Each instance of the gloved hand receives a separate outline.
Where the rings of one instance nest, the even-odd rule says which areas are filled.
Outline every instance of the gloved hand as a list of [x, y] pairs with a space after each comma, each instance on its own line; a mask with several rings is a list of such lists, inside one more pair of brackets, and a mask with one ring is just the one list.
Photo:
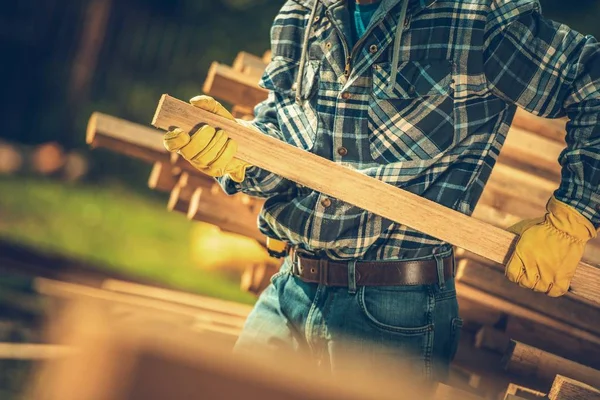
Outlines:
[[547, 204], [547, 213], [545, 217], [523, 221], [509, 228], [511, 232], [520, 235], [514, 252], [506, 266], [505, 273], [509, 280], [519, 284], [520, 286], [544, 293], [552, 297], [558, 297], [564, 295], [568, 290], [578, 264], [582, 257], [586, 243], [597, 236], [596, 230], [592, 223], [572, 207], [552, 197]]
[[[220, 177], [228, 173], [235, 182], [243, 182], [246, 170], [250, 165], [234, 157], [238, 147], [237, 142], [227, 136], [226, 132], [208, 125], [204, 125], [190, 137], [188, 133], [178, 128], [168, 132], [164, 135], [163, 142], [166, 149], [171, 152], [176, 152], [189, 162], [201, 172], [214, 177]], [[212, 97], [202, 95], [191, 98], [190, 103], [194, 106], [231, 120], [236, 120], [221, 104]]]

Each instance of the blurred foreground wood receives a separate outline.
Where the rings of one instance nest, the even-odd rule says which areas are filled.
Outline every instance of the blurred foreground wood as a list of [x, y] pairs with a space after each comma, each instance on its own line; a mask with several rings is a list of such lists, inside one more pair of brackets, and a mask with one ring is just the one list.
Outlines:
[[[165, 330], [159, 325], [119, 322], [114, 320], [103, 301], [80, 299], [71, 304], [51, 332], [51, 336], [63, 344], [78, 349], [74, 355], [44, 362], [32, 383], [29, 397], [38, 400], [95, 400], [214, 399], [278, 400], [283, 399], [298, 400], [375, 399], [380, 400], [397, 399], [400, 392], [403, 398], [420, 399], [428, 398], [420, 388], [415, 388], [399, 376], [393, 380], [363, 373], [359, 376], [343, 374], [334, 378], [303, 357], [296, 358], [279, 353], [276, 360], [257, 354], [230, 354], [230, 347], [216, 336], [190, 335], [183, 331]], [[427, 391], [435, 394], [435, 399], [481, 399], [477, 396], [442, 384], [428, 387]]]

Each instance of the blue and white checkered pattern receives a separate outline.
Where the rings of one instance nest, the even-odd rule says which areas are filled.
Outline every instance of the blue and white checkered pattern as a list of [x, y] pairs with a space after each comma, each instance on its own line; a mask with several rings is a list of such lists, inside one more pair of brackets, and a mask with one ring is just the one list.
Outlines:
[[[272, 25], [272, 60], [259, 84], [270, 91], [268, 99], [257, 106], [251, 126], [286, 142], [466, 214], [473, 211], [501, 149], [517, 106], [544, 117], [569, 117], [567, 141], [569, 147], [561, 154], [562, 182], [555, 195], [590, 219], [596, 226], [600, 226], [600, 125], [600, 46], [594, 38], [576, 33], [567, 27], [544, 19], [537, 0], [384, 0], [363, 37], [353, 49], [346, 49], [350, 31], [350, 16], [343, 0], [319, 0], [314, 20], [308, 21], [315, 0], [288, 0]], [[300, 186], [252, 166], [241, 185], [225, 177], [220, 182], [228, 193], [241, 192], [268, 198], [259, 220], [261, 230], [267, 235], [335, 259], [392, 259], [430, 255], [435, 249], [449, 246], [434, 238]], [[303, 49], [304, 33], [310, 27], [301, 91], [297, 102], [295, 85]], [[399, 46], [399, 63], [391, 66], [396, 29], [404, 29]], [[403, 1], [410, 1], [406, 19], [399, 21]], [[349, 76], [344, 75], [347, 57], [351, 57]]]

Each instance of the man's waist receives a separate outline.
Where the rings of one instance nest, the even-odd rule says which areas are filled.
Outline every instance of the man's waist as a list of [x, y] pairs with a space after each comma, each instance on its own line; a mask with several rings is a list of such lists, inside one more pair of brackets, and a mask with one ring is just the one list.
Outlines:
[[418, 259], [376, 261], [366, 261], [352, 260], [346, 261], [334, 260], [324, 257], [319, 257], [299, 250], [291, 249], [290, 254], [292, 265], [292, 274], [306, 282], [323, 284], [329, 286], [336, 286], [347, 287], [352, 280], [356, 286], [383, 286], [428, 285], [443, 282], [455, 276], [455, 263], [452, 251], [430, 257]]

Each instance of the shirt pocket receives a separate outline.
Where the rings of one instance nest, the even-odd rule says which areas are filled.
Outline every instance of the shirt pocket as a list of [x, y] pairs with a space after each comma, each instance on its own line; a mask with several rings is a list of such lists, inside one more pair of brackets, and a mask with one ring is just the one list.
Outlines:
[[297, 100], [297, 93], [296, 80], [299, 69], [299, 62], [281, 57], [274, 57], [267, 67], [259, 85], [274, 93], [277, 117], [283, 139], [288, 143], [305, 150], [311, 150], [314, 145], [319, 123], [317, 112], [317, 104], [318, 80], [320, 65], [319, 60], [308, 60], [305, 66], [300, 93]]
[[449, 60], [421, 60], [400, 62], [394, 81], [390, 82], [392, 78], [391, 64], [387, 62], [373, 65], [373, 90], [368, 113], [368, 125], [371, 154], [374, 160], [384, 163], [407, 161], [429, 160], [438, 156], [453, 145], [454, 134], [453, 63]]

